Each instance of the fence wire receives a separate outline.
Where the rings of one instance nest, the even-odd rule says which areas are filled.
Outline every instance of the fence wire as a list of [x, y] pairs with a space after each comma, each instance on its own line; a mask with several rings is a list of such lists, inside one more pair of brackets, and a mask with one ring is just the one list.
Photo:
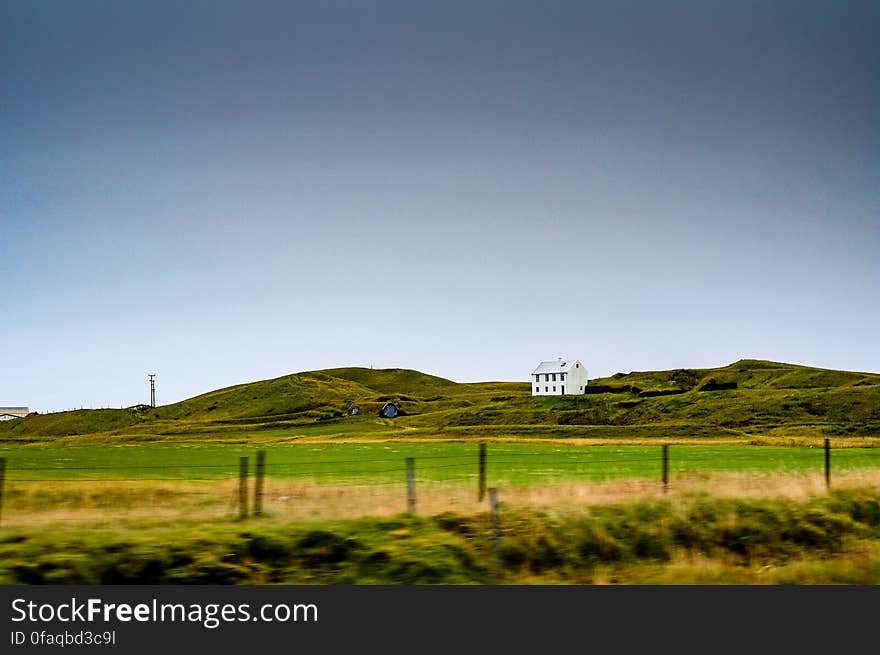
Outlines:
[[[254, 479], [253, 459], [243, 480], [236, 460], [221, 464], [40, 465], [7, 463], [0, 491], [0, 528], [63, 524], [112, 528], [136, 523], [235, 519], [259, 511], [267, 517], [290, 521], [392, 515], [410, 511], [428, 516], [447, 511], [469, 513], [486, 511], [486, 487], [496, 487], [508, 506], [563, 508], [676, 492], [705, 491], [735, 495], [822, 492], [831, 478], [835, 484], [880, 484], [880, 449], [835, 449], [833, 477], [825, 477], [823, 449], [803, 448], [774, 449], [758, 459], [750, 449], [710, 453], [705, 446], [670, 446], [666, 486], [661, 482], [662, 452], [657, 446], [655, 456], [647, 456], [645, 449], [564, 447], [552, 452], [491, 446], [481, 473], [477, 447], [469, 454], [415, 456], [413, 489], [409, 491], [405, 459], [399, 456], [306, 460], [266, 458], [262, 482]], [[263, 491], [258, 501], [257, 486]]]

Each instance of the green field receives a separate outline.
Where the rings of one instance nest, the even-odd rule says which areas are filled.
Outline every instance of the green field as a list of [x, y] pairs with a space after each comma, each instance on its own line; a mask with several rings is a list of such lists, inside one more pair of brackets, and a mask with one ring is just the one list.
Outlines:
[[[240, 456], [248, 456], [253, 470], [257, 449], [266, 453], [266, 476], [281, 479], [306, 479], [323, 483], [360, 481], [398, 483], [405, 470], [405, 458], [414, 457], [418, 479], [445, 481], [476, 479], [478, 468], [478, 445], [471, 443], [443, 442], [439, 443], [382, 443], [263, 445], [258, 448], [237, 445], [169, 444], [107, 446], [36, 446], [0, 448], [0, 456], [7, 459], [6, 481], [101, 480], [177, 480], [238, 478]], [[661, 468], [662, 446], [585, 446], [526, 443], [490, 443], [487, 448], [487, 482], [498, 485], [542, 485], [565, 481], [597, 482], [629, 478], [658, 478]], [[669, 473], [708, 472], [769, 472], [792, 473], [823, 472], [824, 449], [807, 447], [728, 445], [681, 445], [669, 447]], [[880, 467], [880, 448], [832, 447], [833, 471]]]
[[[253, 499], [257, 448], [234, 445], [151, 444], [114, 446], [28, 446], [0, 449], [7, 462], [4, 510], [5, 523], [20, 526], [72, 522], [85, 526], [145, 520], [169, 521], [232, 518], [240, 511], [240, 457], [248, 457], [248, 495]], [[816, 448], [734, 445], [679, 445], [669, 447], [667, 486], [662, 488], [662, 446], [580, 446], [564, 444], [488, 443], [484, 488], [495, 487], [506, 503], [523, 507], [577, 508], [589, 502], [631, 500], [671, 490], [676, 493], [709, 492], [731, 495], [799, 496], [824, 490], [824, 450]], [[485, 511], [475, 492], [479, 489], [478, 444], [456, 442], [384, 443], [266, 445], [258, 449], [265, 454], [264, 511], [271, 516], [292, 521], [393, 514], [406, 509], [406, 458], [413, 458], [419, 509], [427, 514], [449, 510], [470, 513]], [[876, 483], [880, 478], [880, 448], [846, 447], [831, 450], [832, 480], [845, 486]]]
[[[248, 456], [252, 471], [257, 448], [231, 444], [135, 444], [116, 446], [15, 446], [0, 450], [8, 465], [0, 537], [0, 582], [8, 584], [271, 584], [278, 583], [359, 584], [604, 583], [745, 584], [788, 583], [880, 584], [880, 448], [835, 448], [831, 451], [833, 491], [826, 494], [823, 475], [824, 450], [817, 448], [729, 445], [672, 445], [668, 494], [660, 486], [661, 446], [644, 446], [489, 443], [487, 450], [487, 485], [497, 488], [501, 501], [501, 572], [494, 567], [493, 540], [486, 502], [477, 498], [478, 446], [470, 442], [264, 445], [267, 465], [263, 516], [239, 520], [238, 458]], [[417, 506], [413, 516], [406, 515], [405, 457], [415, 458]], [[249, 480], [248, 504], [253, 502], [253, 478]]]

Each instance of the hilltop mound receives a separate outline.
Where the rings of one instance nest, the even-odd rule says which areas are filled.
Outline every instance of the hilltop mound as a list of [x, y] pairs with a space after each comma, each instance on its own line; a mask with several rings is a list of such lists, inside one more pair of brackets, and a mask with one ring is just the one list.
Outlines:
[[876, 374], [833, 370], [760, 360], [743, 359], [724, 367], [708, 369], [677, 369], [665, 371], [635, 371], [628, 373], [618, 373], [610, 377], [591, 380], [590, 384], [596, 387], [607, 386], [611, 388], [629, 387], [640, 391], [655, 390], [676, 390], [685, 391], [708, 386], [707, 390], [717, 390], [727, 388], [752, 389], [802, 389], [863, 386], [880, 384], [880, 375]]
[[328, 369], [314, 372], [334, 378], [350, 381], [377, 391], [383, 394], [403, 394], [411, 396], [429, 396], [448, 388], [455, 387], [456, 383], [450, 380], [408, 369], [371, 369], [351, 367]]
[[299, 418], [330, 418], [342, 416], [351, 404], [361, 405], [401, 399], [417, 403], [421, 397], [436, 394], [437, 389], [457, 386], [454, 382], [408, 369], [369, 369], [352, 367], [303, 372], [269, 380], [239, 385], [215, 391], [158, 409], [159, 418], [190, 418], [233, 419], [274, 417]]

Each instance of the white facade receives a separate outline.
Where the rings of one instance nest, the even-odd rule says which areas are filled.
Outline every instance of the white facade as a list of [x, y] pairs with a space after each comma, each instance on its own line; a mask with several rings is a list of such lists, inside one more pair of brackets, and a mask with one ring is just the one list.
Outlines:
[[588, 382], [587, 371], [579, 360], [567, 360], [560, 358], [556, 360], [540, 362], [531, 375], [531, 387], [533, 396], [578, 395], [585, 393], [585, 388]]
[[17, 418], [24, 418], [30, 411], [28, 407], [0, 407], [0, 421], [11, 420]]

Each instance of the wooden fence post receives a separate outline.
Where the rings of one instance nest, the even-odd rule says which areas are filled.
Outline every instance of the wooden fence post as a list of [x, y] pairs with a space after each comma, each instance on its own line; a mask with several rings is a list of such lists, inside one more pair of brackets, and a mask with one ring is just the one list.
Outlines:
[[491, 521], [493, 536], [493, 555], [495, 566], [496, 574], [500, 576], [502, 569], [500, 547], [500, 533], [499, 506], [497, 493], [497, 489], [493, 487], [488, 489]]
[[239, 476], [239, 519], [245, 519], [248, 513], [247, 504], [247, 489], [248, 467], [248, 457], [242, 456], [240, 457]]
[[407, 514], [415, 514], [416, 499], [415, 492], [415, 459], [409, 456], [406, 460], [407, 499]]
[[669, 448], [667, 444], [662, 445], [662, 474], [663, 490], [665, 494], [668, 489], [668, 474], [669, 452]]
[[825, 473], [826, 490], [830, 489], [830, 439], [825, 437], [824, 442], [824, 451]]
[[2, 507], [3, 493], [5, 481], [6, 459], [5, 457], [0, 457], [0, 517], [2, 517]]
[[256, 454], [255, 482], [254, 493], [254, 516], [261, 516], [263, 508], [263, 492], [265, 469], [265, 451], [259, 450]]
[[478, 489], [478, 501], [482, 502], [484, 498], [486, 490], [486, 443], [479, 443], [479, 466]]

